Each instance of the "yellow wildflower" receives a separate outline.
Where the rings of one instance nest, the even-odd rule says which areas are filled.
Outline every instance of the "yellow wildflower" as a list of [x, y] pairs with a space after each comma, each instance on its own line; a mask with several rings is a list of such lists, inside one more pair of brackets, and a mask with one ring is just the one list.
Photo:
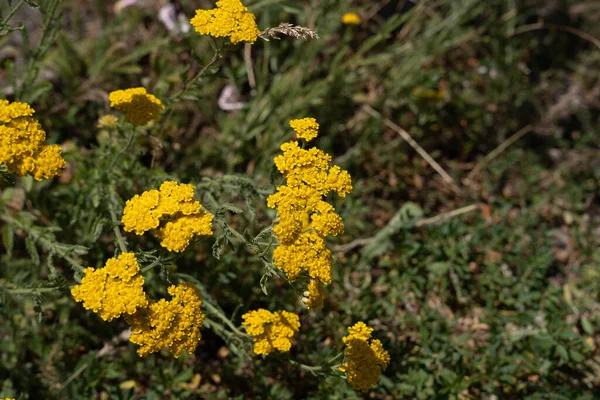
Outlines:
[[127, 201], [123, 212], [122, 221], [124, 225], [124, 230], [127, 232], [135, 231], [136, 235], [141, 235], [147, 231], [158, 227], [160, 223], [160, 219], [163, 214], [157, 208], [159, 201], [159, 190], [151, 190], [142, 193], [141, 195], [136, 195], [131, 199]]
[[142, 126], [157, 118], [164, 107], [161, 101], [153, 95], [147, 93], [146, 89], [142, 87], [137, 87], [124, 90], [120, 90], [114, 91], [109, 94], [109, 98], [111, 107], [115, 108], [125, 113], [125, 119], [137, 126]]
[[319, 309], [323, 307], [324, 301], [324, 294], [323, 285], [320, 281], [315, 279], [311, 279], [308, 286], [307, 296], [306, 303], [307, 308], [312, 309]]
[[113, 115], [108, 114], [100, 117], [97, 122], [97, 127], [100, 128], [104, 128], [108, 129], [117, 127], [118, 119], [117, 117]]
[[289, 122], [290, 127], [295, 131], [298, 138], [304, 139], [308, 142], [317, 137], [318, 134], [319, 124], [317, 123], [315, 118], [304, 118], [302, 119], [296, 119]]
[[284, 310], [272, 312], [261, 308], [261, 309], [250, 311], [242, 316], [243, 322], [246, 332], [252, 336], [254, 344], [253, 350], [255, 354], [262, 354], [267, 355], [276, 350], [284, 352], [289, 351], [294, 341], [293, 335], [299, 331], [300, 323], [298, 315]]
[[[185, 250], [193, 236], [205, 236], [213, 234], [211, 228], [213, 216], [201, 210], [201, 204], [193, 198], [194, 194], [194, 185], [188, 184], [181, 184], [171, 181], [165, 181], [158, 190], [150, 190], [135, 196], [126, 202], [122, 219], [125, 231], [129, 232], [134, 231], [138, 236], [150, 230], [154, 230], [155, 235], [161, 239], [161, 245], [171, 251], [180, 252]], [[161, 226], [164, 219], [165, 223]]]
[[170, 286], [167, 291], [173, 298], [169, 301], [162, 299], [157, 302], [151, 302], [148, 306], [137, 313], [126, 318], [131, 327], [130, 341], [140, 346], [137, 352], [141, 356], [156, 352], [166, 347], [177, 359], [185, 349], [190, 354], [194, 352], [201, 338], [200, 329], [205, 316], [201, 309], [203, 302], [197, 289], [192, 284], [181, 284], [176, 286]]
[[343, 24], [350, 25], [355, 25], [360, 23], [361, 19], [359, 15], [355, 13], [346, 13], [342, 16], [341, 20]]
[[195, 236], [208, 236], [212, 234], [211, 228], [213, 216], [203, 211], [193, 215], [180, 217], [174, 221], [167, 222], [164, 228], [157, 230], [156, 234], [161, 240], [161, 245], [170, 251], [181, 252], [187, 248], [191, 239]]
[[123, 253], [117, 258], [112, 258], [108, 260], [103, 268], [95, 269], [90, 267], [85, 269], [85, 274], [80, 285], [75, 286], [70, 292], [77, 302], [83, 302], [83, 307], [99, 314], [102, 319], [108, 321], [119, 317], [123, 314], [133, 314], [140, 308], [147, 306], [148, 302], [146, 295], [143, 290], [144, 278], [139, 274], [140, 268], [133, 253]]
[[[332, 252], [326, 247], [325, 236], [335, 236], [344, 232], [344, 224], [332, 205], [323, 200], [332, 191], [343, 197], [352, 190], [351, 178], [347, 171], [342, 170], [337, 166], [330, 166], [331, 156], [318, 148], [304, 149], [299, 146], [297, 141], [291, 141], [281, 145], [282, 154], [274, 157], [274, 163], [285, 179], [285, 185], [279, 186], [276, 192], [267, 198], [268, 207], [277, 209], [279, 219], [273, 229], [279, 240], [279, 245], [273, 252], [273, 261], [276, 267], [284, 271], [290, 280], [296, 279], [305, 272], [311, 279], [308, 289], [309, 297], [307, 301], [308, 308], [319, 308], [323, 301], [323, 285], [331, 282]], [[313, 117], [290, 121], [290, 125], [296, 132], [298, 137], [310, 140], [317, 135], [318, 124]]]
[[196, 14], [190, 21], [196, 31], [203, 35], [210, 35], [214, 37], [229, 37], [232, 44], [243, 42], [254, 43], [260, 33], [255, 21], [255, 16], [242, 4], [240, 0], [220, 0], [216, 2], [216, 8], [209, 10], [196, 10]]
[[372, 329], [362, 322], [358, 322], [353, 326], [348, 328], [349, 335], [342, 339], [346, 347], [345, 352], [346, 362], [342, 363], [340, 370], [345, 373], [348, 381], [354, 389], [366, 392], [378, 383], [382, 370], [386, 369], [391, 359], [389, 354], [383, 347], [380, 341], [376, 339], [371, 340]]
[[0, 122], [7, 123], [11, 122], [11, 121], [20, 117], [28, 117], [33, 115], [34, 111], [29, 104], [20, 102], [10, 102], [4, 99], [0, 99]]
[[332, 256], [330, 250], [326, 247], [325, 238], [314, 230], [308, 230], [300, 235], [296, 241], [292, 244], [288, 245], [283, 244], [275, 248], [273, 252], [273, 261], [277, 267], [283, 270], [287, 275], [290, 280], [295, 280], [303, 270], [312, 278], [316, 279], [326, 284], [330, 283], [331, 279]]
[[8, 171], [20, 176], [31, 175], [37, 180], [48, 179], [60, 174], [67, 164], [61, 155], [61, 148], [57, 145], [48, 145], [45, 141], [46, 135], [38, 121], [30, 116], [35, 112], [28, 104], [19, 102], [11, 103], [5, 100], [0, 100], [0, 164], [6, 164]]

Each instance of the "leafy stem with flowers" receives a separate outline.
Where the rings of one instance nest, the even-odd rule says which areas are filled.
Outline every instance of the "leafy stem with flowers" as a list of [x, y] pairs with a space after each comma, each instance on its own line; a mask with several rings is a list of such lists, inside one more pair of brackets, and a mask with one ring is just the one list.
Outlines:
[[[109, 213], [93, 222], [90, 248], [95, 246], [105, 226], [110, 226], [113, 234], [112, 257], [85, 268], [74, 257], [90, 256], [87, 248], [59, 244], [32, 223], [26, 227], [15, 218], [3, 216], [4, 221], [27, 231], [30, 253], [36, 254], [35, 241], [45, 250], [66, 260], [75, 271], [71, 294], [74, 300], [106, 322], [119, 320], [130, 328], [129, 341], [138, 346], [137, 353], [142, 356], [167, 350], [176, 358], [195, 351], [202, 338], [202, 328], [210, 327], [240, 354], [247, 348], [264, 358], [274, 353], [287, 354], [303, 336], [302, 317], [324, 308], [327, 287], [333, 280], [333, 255], [327, 244], [327, 237], [344, 234], [344, 222], [326, 196], [332, 192], [344, 199], [353, 189], [350, 174], [336, 165], [331, 165], [332, 156], [308, 144], [319, 136], [320, 127], [315, 118], [307, 117], [289, 120], [289, 125], [297, 139], [283, 143], [273, 161], [283, 181], [274, 191], [257, 189], [251, 179], [232, 176], [197, 184], [181, 183], [165, 174], [160, 180], [133, 185], [121, 178], [139, 166], [134, 150], [141, 131], [156, 129], [161, 113], [169, 109], [160, 129], [161, 134], [175, 111], [175, 106], [207, 71], [240, 43], [254, 43], [260, 37], [273, 37], [277, 32], [304, 39], [318, 37], [289, 25], [261, 36], [253, 14], [238, 0], [218, 0], [214, 9], [198, 10], [190, 21], [196, 32], [229, 41], [215, 50], [214, 57], [164, 103], [142, 86], [113, 91], [108, 96], [111, 107], [123, 113], [124, 123], [114, 116], [104, 117], [99, 124], [108, 133], [100, 145], [106, 152], [106, 162], [92, 175], [81, 179], [82, 190], [76, 201]], [[259, 283], [266, 296], [267, 281], [273, 277], [285, 280], [299, 295], [302, 305], [294, 310], [257, 308], [247, 310], [241, 317], [241, 326], [237, 326], [212, 299], [204, 283], [186, 273], [176, 271], [176, 262], [199, 241], [213, 236], [213, 226], [218, 226], [220, 232], [213, 246], [213, 256], [218, 260], [232, 238], [243, 244], [264, 264], [265, 272]], [[59, 146], [46, 143], [45, 133], [33, 116], [33, 109], [25, 103], [0, 100], [0, 163], [17, 176], [31, 176], [38, 181], [59, 176], [66, 166]], [[379, 340], [371, 338], [372, 328], [359, 321], [347, 330], [349, 335], [342, 339], [347, 348], [319, 365], [312, 366], [290, 359], [290, 363], [317, 375], [345, 376], [351, 386], [364, 392], [375, 386], [391, 359]], [[243, 217], [243, 210], [232, 204], [223, 202], [209, 189], [226, 185], [244, 195], [251, 221], [255, 218], [251, 203], [255, 198], [266, 198], [267, 207], [277, 210], [275, 218], [256, 235], [238, 231], [242, 218], [230, 222], [229, 213]], [[36, 288], [19, 288], [9, 284], [5, 290], [13, 295], [48, 293], [58, 289], [58, 285]], [[167, 295], [161, 296], [147, 289], [155, 267], [160, 269]], [[208, 208], [198, 201], [204, 196], [210, 201]], [[123, 203], [122, 192], [129, 198]]]

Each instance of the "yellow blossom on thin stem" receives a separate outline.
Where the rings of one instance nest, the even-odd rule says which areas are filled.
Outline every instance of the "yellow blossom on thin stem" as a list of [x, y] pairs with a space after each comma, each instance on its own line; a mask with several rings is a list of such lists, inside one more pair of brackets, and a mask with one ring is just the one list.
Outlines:
[[203, 302], [197, 289], [192, 284], [181, 284], [176, 286], [170, 286], [167, 291], [173, 298], [169, 301], [162, 299], [157, 302], [152, 302], [146, 307], [140, 310], [136, 314], [125, 317], [127, 321], [131, 326], [131, 332], [130, 341], [140, 346], [137, 352], [141, 356], [156, 352], [166, 347], [177, 359], [185, 350], [190, 354], [194, 352], [201, 338], [200, 329], [205, 316], [201, 309]]
[[345, 353], [346, 362], [342, 363], [340, 367], [340, 371], [344, 372], [349, 383], [354, 389], [366, 392], [376, 385], [380, 378], [381, 372], [386, 369], [391, 360], [389, 353], [383, 347], [381, 342], [377, 339], [371, 339], [371, 335], [373, 328], [369, 327], [363, 322], [358, 322], [353, 326], [348, 328], [349, 335], [342, 339], [346, 346]]
[[75, 286], [70, 292], [77, 302], [83, 302], [83, 307], [99, 314], [103, 320], [110, 321], [123, 315], [133, 314], [140, 308], [146, 307], [148, 303], [147, 297], [143, 290], [144, 278], [139, 274], [140, 268], [133, 253], [123, 253], [117, 258], [112, 258], [108, 260], [103, 268], [95, 269], [90, 267], [85, 269], [85, 274], [80, 285]]
[[317, 137], [318, 134], [319, 124], [317, 123], [315, 118], [304, 118], [302, 119], [296, 119], [289, 122], [290, 127], [295, 131], [298, 138], [306, 140], [308, 142]]
[[145, 88], [140, 87], [114, 91], [109, 94], [110, 106], [125, 113], [125, 119], [137, 126], [142, 126], [157, 118], [164, 107], [160, 99], [151, 94], [148, 94]]
[[255, 16], [244, 6], [240, 0], [220, 0], [216, 2], [216, 8], [208, 10], [196, 10], [196, 15], [189, 21], [197, 32], [203, 35], [210, 35], [214, 37], [229, 37], [232, 44], [243, 42], [254, 43], [260, 33], [255, 21]]
[[267, 355], [276, 350], [283, 352], [289, 351], [294, 341], [294, 336], [298, 331], [300, 327], [300, 323], [298, 315], [284, 310], [272, 312], [261, 308], [261, 309], [250, 311], [242, 316], [243, 322], [242, 324], [245, 328], [247, 333], [252, 336], [254, 344], [253, 350], [255, 354], [260, 354]]
[[32, 175], [36, 180], [49, 179], [60, 174], [67, 164], [61, 154], [61, 148], [57, 145], [48, 145], [45, 140], [46, 134], [37, 120], [30, 116], [35, 112], [28, 104], [16, 102], [12, 103], [5, 100], [0, 100], [0, 164], [5, 164], [9, 171], [19, 176]]
[[355, 13], [346, 13], [342, 16], [341, 20], [343, 24], [350, 25], [355, 25], [360, 23], [361, 19], [359, 15]]

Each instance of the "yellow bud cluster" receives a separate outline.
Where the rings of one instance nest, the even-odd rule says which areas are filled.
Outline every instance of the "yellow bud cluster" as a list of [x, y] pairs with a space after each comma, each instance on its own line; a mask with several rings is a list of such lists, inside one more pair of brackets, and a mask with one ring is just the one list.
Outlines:
[[261, 309], [250, 311], [242, 316], [243, 324], [248, 334], [252, 336], [254, 344], [253, 350], [255, 354], [260, 354], [267, 355], [276, 350], [283, 352], [289, 351], [294, 341], [293, 337], [298, 331], [300, 327], [300, 322], [297, 314], [283, 310], [272, 312], [261, 308]]
[[[323, 295], [322, 284], [329, 284], [331, 280], [332, 254], [326, 246], [325, 236], [330, 235], [335, 236], [344, 232], [344, 224], [332, 205], [324, 201], [324, 196], [333, 191], [343, 198], [352, 190], [351, 178], [347, 171], [342, 170], [337, 166], [330, 167], [331, 156], [316, 148], [302, 149], [295, 140], [284, 144], [280, 147], [284, 154], [274, 157], [275, 164], [287, 182], [278, 188], [276, 193], [268, 197], [267, 202], [268, 207], [278, 209], [279, 221], [273, 229], [281, 244], [273, 251], [273, 259], [276, 267], [284, 271], [291, 280], [297, 279], [304, 271], [311, 279], [319, 282], [320, 286], [311, 282], [312, 286], [308, 291], [309, 297], [306, 303], [308, 308], [319, 308], [323, 303]], [[298, 137], [310, 140], [317, 136], [318, 125], [312, 117], [298, 120], [292, 120], [289, 124], [296, 130]]]
[[318, 134], [319, 124], [317, 123], [315, 118], [304, 118], [302, 119], [294, 119], [289, 122], [290, 127], [295, 131], [298, 138], [306, 140], [308, 142], [317, 137]]
[[99, 314], [103, 320], [110, 321], [124, 314], [134, 314], [138, 309], [148, 305], [148, 300], [143, 290], [144, 278], [138, 274], [140, 268], [133, 253], [123, 253], [117, 258], [112, 258], [108, 260], [103, 268], [95, 269], [90, 267], [85, 269], [85, 274], [80, 285], [75, 286], [70, 292], [77, 302], [83, 302], [84, 308]]
[[360, 391], [366, 392], [378, 383], [382, 370], [386, 369], [391, 360], [389, 353], [383, 347], [381, 343], [378, 339], [371, 339], [371, 335], [373, 328], [369, 327], [363, 322], [358, 322], [353, 326], [348, 328], [349, 335], [342, 339], [346, 346], [345, 353], [346, 361], [340, 367], [340, 371], [344, 372], [348, 381], [353, 388]]
[[205, 316], [201, 309], [203, 303], [198, 291], [192, 284], [181, 284], [176, 286], [170, 286], [167, 291], [173, 298], [169, 301], [162, 299], [157, 302], [150, 302], [149, 306], [126, 318], [131, 327], [130, 341], [140, 346], [137, 353], [141, 356], [156, 352], [166, 347], [177, 359], [185, 349], [189, 354], [194, 352], [201, 337], [200, 329]]
[[171, 251], [181, 252], [187, 248], [191, 239], [196, 236], [207, 236], [212, 234], [212, 223], [213, 215], [207, 213], [201, 209], [201, 204], [194, 199], [194, 186], [190, 184], [181, 184], [171, 181], [165, 181], [158, 190], [150, 190], [135, 196], [126, 202], [122, 219], [125, 231], [129, 232], [134, 231], [137, 235], [141, 235], [150, 230], [161, 240], [161, 245]]
[[137, 126], [142, 126], [157, 118], [164, 107], [160, 99], [151, 94], [148, 94], [145, 88], [140, 87], [114, 91], [109, 94], [110, 106], [125, 113], [125, 120]]
[[255, 21], [255, 16], [242, 4], [240, 0], [220, 0], [216, 2], [216, 8], [209, 10], [196, 10], [196, 15], [189, 21], [197, 32], [203, 35], [210, 35], [214, 37], [229, 37], [232, 44], [243, 42], [254, 43], [260, 33]]
[[35, 111], [28, 104], [16, 102], [11, 103], [6, 100], [0, 100], [0, 164], [5, 164], [9, 171], [19, 176], [32, 175], [36, 180], [49, 179], [60, 174], [67, 164], [61, 155], [61, 148], [57, 145], [50, 145], [45, 142], [46, 135], [38, 121], [31, 117]]

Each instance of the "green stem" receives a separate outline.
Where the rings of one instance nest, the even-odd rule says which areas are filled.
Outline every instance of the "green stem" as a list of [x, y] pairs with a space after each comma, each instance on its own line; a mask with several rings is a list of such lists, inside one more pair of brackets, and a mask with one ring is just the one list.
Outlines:
[[67, 261], [80, 272], [82, 272], [86, 269], [80, 263], [69, 256], [63, 251], [61, 250], [58, 242], [55, 243], [43, 237], [39, 236], [37, 237], [31, 234], [29, 227], [23, 224], [19, 221], [7, 215], [2, 215], [0, 218], [7, 223], [12, 224], [25, 231], [28, 235], [32, 237], [47, 251], [53, 252], [57, 254], [62, 258]]
[[[10, 20], [17, 11], [24, 5], [25, 1], [23, 0], [21, 0], [14, 8], [10, 7], [9, 8], [11, 9], [8, 15], [1, 24], [5, 26], [8, 27], [8, 24]], [[13, 30], [12, 28], [8, 28], [9, 30]]]
[[23, 288], [11, 289], [7, 289], [7, 292], [11, 294], [30, 294], [48, 292], [56, 291], [62, 288], [58, 287], [44, 287], [42, 288]]
[[109, 173], [113, 169], [116, 163], [121, 156], [123, 154], [128, 151], [134, 140], [136, 131], [135, 132], [135, 127], [133, 127], [131, 133], [128, 138], [128, 140], [126, 146], [119, 151], [111, 161], [107, 170]]
[[[178, 100], [185, 95], [185, 94], [202, 75], [214, 64], [223, 57], [222, 53], [216, 52], [213, 56], [209, 63], [208, 63], [189, 81], [187, 83], [184, 88], [170, 98], [171, 103]], [[174, 108], [171, 104], [169, 113], [163, 123], [159, 137], [169, 121], [174, 111]]]
[[111, 214], [111, 219], [113, 223], [113, 229], [119, 247], [122, 253], [128, 252], [125, 240], [121, 232], [119, 225], [120, 225], [120, 221], [117, 219], [116, 210], [115, 208], [117, 204], [116, 193], [114, 187], [110, 187], [110, 200], [108, 205], [110, 216]]
[[156, 266], [162, 264], [163, 260], [159, 258], [157, 258], [157, 259], [147, 266], [143, 268], [142, 268], [141, 272], [144, 273], [150, 270]]
[[237, 336], [242, 337], [249, 337], [246, 333], [240, 331], [222, 312], [222, 311], [212, 304], [212, 303], [205, 300], [204, 305], [208, 312], [213, 315], [217, 317], [225, 323]]

